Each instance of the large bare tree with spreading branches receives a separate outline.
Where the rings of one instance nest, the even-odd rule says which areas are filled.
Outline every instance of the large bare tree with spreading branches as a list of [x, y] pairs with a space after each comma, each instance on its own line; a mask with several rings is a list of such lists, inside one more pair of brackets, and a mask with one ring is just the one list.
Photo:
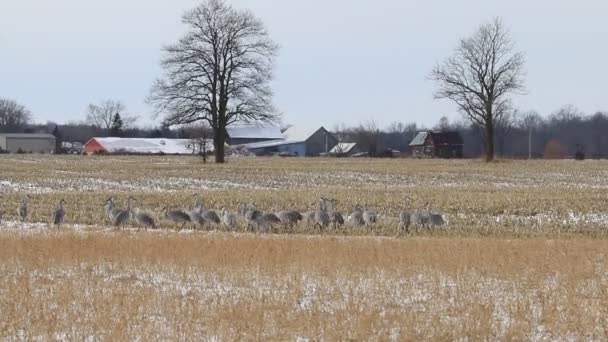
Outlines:
[[496, 123], [500, 121], [503, 115], [507, 115], [511, 110], [510, 96], [514, 94], [520, 94], [524, 92], [524, 70], [525, 58], [523, 53], [516, 51], [508, 31], [500, 19], [496, 18], [491, 22], [483, 25], [470, 37], [461, 40], [453, 55], [433, 69], [431, 77], [437, 84], [435, 99], [449, 99], [456, 103], [459, 109], [473, 123], [481, 126], [484, 130], [486, 161], [492, 161], [494, 157], [494, 131]]
[[261, 20], [255, 17], [250, 11], [237, 9], [222, 0], [207, 0], [183, 16], [183, 23], [188, 26], [188, 32], [176, 43], [165, 47], [161, 63], [165, 73], [153, 86], [149, 101], [157, 107], [158, 113], [164, 116], [165, 123], [169, 125], [180, 125], [206, 121], [214, 133], [215, 162], [224, 163], [226, 127], [237, 122], [276, 121], [278, 117], [272, 104], [272, 92], [270, 88], [272, 70], [278, 47], [271, 39]]

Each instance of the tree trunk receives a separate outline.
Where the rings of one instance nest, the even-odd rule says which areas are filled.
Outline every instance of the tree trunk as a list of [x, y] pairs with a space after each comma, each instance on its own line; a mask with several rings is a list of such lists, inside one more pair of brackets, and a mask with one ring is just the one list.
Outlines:
[[485, 133], [486, 139], [486, 162], [490, 162], [494, 160], [494, 125], [492, 120], [491, 117], [486, 120]]
[[218, 163], [224, 163], [225, 161], [225, 144], [226, 134], [225, 127], [221, 127], [224, 125], [220, 125], [219, 129], [215, 132], [214, 138], [215, 158], [215, 162]]

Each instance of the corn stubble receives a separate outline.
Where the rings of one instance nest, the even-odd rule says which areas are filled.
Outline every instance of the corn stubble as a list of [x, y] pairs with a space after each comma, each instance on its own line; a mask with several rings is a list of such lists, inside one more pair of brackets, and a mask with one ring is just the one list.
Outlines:
[[[294, 340], [298, 338], [324, 340], [514, 339], [608, 339], [608, 315], [607, 216], [608, 162], [549, 161], [484, 163], [473, 161], [238, 159], [225, 165], [203, 164], [196, 158], [153, 157], [67, 157], [27, 156], [0, 156], [2, 202], [0, 208], [9, 222], [24, 193], [33, 194], [31, 222], [48, 222], [53, 209], [61, 198], [66, 199], [66, 227], [60, 231], [7, 229], [0, 232], [0, 339], [127, 340]], [[293, 232], [275, 226], [274, 234], [244, 234], [244, 222], [239, 223], [241, 233], [149, 231], [137, 233], [133, 230], [115, 232], [104, 226], [103, 200], [114, 194], [121, 203], [130, 194], [141, 200], [145, 209], [156, 214], [163, 206], [189, 207], [193, 193], [201, 193], [207, 207], [236, 209], [239, 202], [253, 201], [264, 210], [293, 208], [303, 211], [314, 207], [319, 196], [337, 198], [339, 211], [348, 212], [356, 203], [367, 204], [380, 214], [379, 224], [372, 229], [348, 227], [323, 232], [301, 225]], [[396, 238], [404, 194], [414, 198], [411, 208], [421, 208], [427, 201], [449, 220], [446, 228], [425, 230]]]

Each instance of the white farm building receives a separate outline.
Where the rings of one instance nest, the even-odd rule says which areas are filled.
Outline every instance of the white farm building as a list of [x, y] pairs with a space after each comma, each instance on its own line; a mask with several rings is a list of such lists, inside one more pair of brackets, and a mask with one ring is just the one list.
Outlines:
[[[84, 146], [85, 152], [89, 154], [99, 153], [116, 154], [122, 153], [145, 154], [161, 154], [184, 155], [195, 154], [200, 151], [200, 142], [190, 139], [134, 138], [101, 137], [96, 137], [89, 140]], [[207, 140], [205, 150], [212, 153], [214, 149], [212, 140]]]

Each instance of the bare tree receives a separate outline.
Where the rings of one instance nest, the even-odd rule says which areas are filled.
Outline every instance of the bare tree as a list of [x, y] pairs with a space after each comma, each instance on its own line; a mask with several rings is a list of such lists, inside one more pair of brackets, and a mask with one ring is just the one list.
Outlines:
[[111, 130], [116, 114], [119, 114], [123, 123], [123, 128], [132, 127], [137, 119], [137, 117], [127, 113], [127, 108], [121, 101], [109, 100], [105, 100], [97, 104], [90, 104], [87, 108], [87, 123], [91, 124], [101, 129], [107, 130]]
[[532, 152], [533, 148], [532, 143], [533, 141], [532, 136], [535, 129], [538, 129], [538, 127], [542, 122], [542, 117], [535, 111], [529, 111], [521, 116], [519, 122], [519, 126], [528, 133], [528, 159], [532, 159]]
[[15, 132], [21, 130], [30, 123], [31, 117], [31, 113], [22, 105], [13, 100], [6, 99], [0, 98], [0, 132]]
[[207, 152], [209, 151], [213, 137], [213, 132], [209, 126], [204, 123], [200, 123], [191, 127], [191, 131], [190, 135], [192, 140], [193, 151], [198, 153], [203, 159], [203, 163], [207, 163]]
[[164, 70], [164, 76], [155, 83], [148, 101], [157, 107], [159, 114], [165, 114], [165, 122], [171, 125], [178, 125], [199, 122], [207, 122], [214, 132], [215, 162], [224, 163], [224, 147], [226, 136], [226, 127], [236, 122], [275, 121], [279, 117], [271, 103], [272, 93], [269, 83], [272, 77], [272, 69], [278, 47], [271, 39], [262, 22], [249, 11], [235, 9], [223, 0], [207, 0], [202, 4], [186, 13], [182, 19], [189, 29], [185, 36], [176, 43], [165, 47], [161, 65]]
[[482, 126], [484, 130], [486, 161], [491, 161], [494, 157], [494, 129], [496, 121], [509, 110], [510, 104], [509, 95], [524, 92], [524, 68], [525, 60], [523, 52], [515, 52], [509, 33], [500, 19], [496, 18], [492, 22], [482, 25], [471, 37], [461, 40], [453, 56], [437, 66], [432, 70], [431, 77], [437, 84], [437, 89], [434, 95], [436, 99], [450, 99], [456, 103], [460, 111], [474, 123]]

